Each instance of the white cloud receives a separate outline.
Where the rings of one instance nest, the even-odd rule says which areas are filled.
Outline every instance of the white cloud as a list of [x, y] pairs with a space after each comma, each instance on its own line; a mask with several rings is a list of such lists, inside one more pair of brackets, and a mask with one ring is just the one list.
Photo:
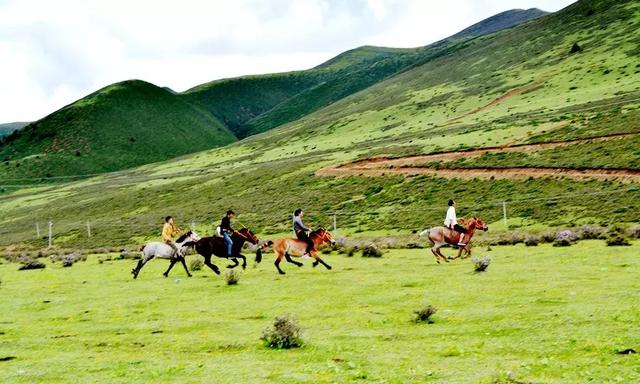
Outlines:
[[37, 119], [109, 83], [132, 78], [139, 78], [180, 91], [217, 78], [310, 68], [345, 50], [366, 44], [404, 47], [425, 45], [454, 33], [475, 22], [509, 8], [538, 7], [553, 11], [573, 1], [529, 0], [514, 0], [507, 3], [495, 0], [449, 0], [445, 2], [421, 0], [227, 0], [193, 0], [171, 1], [133, 0], [0, 0], [0, 122]]

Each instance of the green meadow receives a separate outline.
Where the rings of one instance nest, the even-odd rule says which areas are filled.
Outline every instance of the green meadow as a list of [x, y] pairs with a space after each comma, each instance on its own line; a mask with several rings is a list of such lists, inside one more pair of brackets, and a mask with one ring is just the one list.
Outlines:
[[[223, 278], [203, 269], [189, 279], [181, 268], [175, 268], [169, 278], [161, 277], [167, 261], [151, 261], [135, 281], [129, 273], [134, 260], [108, 260], [107, 255], [92, 255], [68, 269], [48, 262], [45, 270], [17, 271], [17, 263], [1, 263], [0, 358], [14, 357], [0, 363], [0, 381], [4, 383], [61, 382], [109, 382], [324, 383], [353, 381], [379, 383], [532, 383], [639, 382], [638, 355], [620, 355], [619, 351], [640, 346], [640, 337], [634, 324], [640, 315], [638, 242], [629, 247], [606, 247], [602, 241], [585, 241], [567, 248], [514, 246], [474, 249], [475, 255], [493, 258], [486, 273], [475, 273], [469, 260], [437, 265], [427, 249], [387, 251], [381, 259], [331, 254], [324, 257], [335, 269], [312, 268], [308, 259], [302, 269], [285, 263], [286, 276], [277, 275], [271, 253], [257, 266], [250, 263], [236, 286], [227, 286]], [[277, 315], [294, 314], [303, 330], [303, 348], [277, 351], [264, 346], [259, 337]], [[431, 324], [413, 322], [414, 312], [428, 303], [438, 308]], [[213, 262], [223, 267], [227, 262], [218, 259]]]

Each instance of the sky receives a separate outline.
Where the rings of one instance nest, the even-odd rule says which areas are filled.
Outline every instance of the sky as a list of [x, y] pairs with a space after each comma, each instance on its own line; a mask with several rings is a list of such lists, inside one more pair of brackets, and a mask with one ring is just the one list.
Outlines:
[[184, 0], [176, 1], [140, 0], [0, 0], [0, 123], [36, 120], [96, 90], [112, 83], [129, 79], [140, 79], [181, 91], [202, 83], [222, 78], [311, 68], [347, 50], [364, 45], [399, 47], [423, 46], [451, 35], [481, 20], [508, 9], [534, 7], [553, 12], [570, 4], [575, 0], [436, 0]]

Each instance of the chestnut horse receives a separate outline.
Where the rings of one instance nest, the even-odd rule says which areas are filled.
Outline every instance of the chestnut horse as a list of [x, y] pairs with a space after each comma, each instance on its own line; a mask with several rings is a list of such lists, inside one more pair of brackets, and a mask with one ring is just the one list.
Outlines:
[[441, 252], [440, 250], [445, 244], [456, 245], [460, 242], [461, 234], [451, 229], [444, 227], [435, 227], [426, 230], [419, 234], [422, 236], [428, 233], [432, 246], [431, 250], [439, 264], [441, 259], [449, 263], [449, 259], [453, 260], [461, 257], [463, 251], [465, 251], [468, 258], [470, 256], [471, 252], [469, 245], [476, 230], [488, 231], [488, 226], [480, 219], [475, 217], [469, 221], [466, 227], [467, 231], [466, 238], [466, 244], [464, 247], [460, 247], [457, 256], [452, 258], [447, 259]]
[[211, 262], [211, 256], [214, 255], [218, 257], [229, 259], [235, 263], [226, 267], [229, 268], [234, 268], [239, 265], [238, 258], [242, 260], [242, 269], [247, 267], [246, 257], [240, 253], [245, 242], [249, 242], [252, 244], [257, 245], [259, 241], [255, 234], [251, 232], [248, 228], [244, 228], [234, 232], [231, 237], [233, 242], [232, 253], [233, 256], [229, 257], [227, 251], [227, 245], [222, 237], [205, 237], [197, 241], [194, 246], [196, 252], [204, 257], [204, 264], [210, 268], [215, 274], [220, 274], [219, 268]]
[[[282, 239], [278, 239], [273, 242], [273, 248], [276, 254], [276, 259], [274, 263], [277, 269], [280, 274], [286, 274], [279, 265], [283, 257], [289, 262], [299, 267], [303, 265], [302, 263], [291, 259], [291, 256], [300, 257], [304, 255], [307, 245], [307, 243], [301, 240], [292, 238], [286, 238]], [[313, 268], [320, 264], [324, 265], [329, 271], [333, 268], [319, 257], [317, 250], [320, 246], [327, 243], [332, 245], [335, 243], [329, 231], [328, 231], [322, 227], [308, 234], [314, 246], [309, 255], [316, 260], [313, 263]]]

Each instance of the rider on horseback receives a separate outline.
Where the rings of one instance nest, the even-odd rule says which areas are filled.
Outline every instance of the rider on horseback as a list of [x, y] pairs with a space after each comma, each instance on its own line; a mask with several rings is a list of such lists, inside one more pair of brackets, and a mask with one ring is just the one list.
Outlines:
[[297, 238], [300, 240], [304, 241], [307, 245], [305, 252], [303, 256], [310, 256], [310, 252], [311, 252], [314, 246], [313, 242], [309, 237], [307, 233], [310, 229], [303, 224], [302, 219], [303, 215], [304, 217], [304, 213], [302, 209], [296, 209], [294, 213], [293, 222], [293, 228]]
[[228, 257], [232, 257], [233, 241], [231, 237], [235, 231], [231, 227], [231, 219], [233, 219], [236, 213], [232, 210], [228, 210], [225, 216], [221, 219], [220, 230], [223, 237], [227, 246], [227, 251]]
[[455, 201], [450, 199], [448, 202], [448, 207], [449, 205], [444, 223], [445, 227], [446, 227], [461, 234], [460, 239], [457, 246], [465, 247], [466, 243], [464, 242], [465, 236], [467, 232], [466, 228], [465, 228], [458, 224], [455, 208]]
[[175, 257], [178, 253], [178, 249], [176, 244], [173, 239], [174, 236], [181, 234], [184, 231], [175, 225], [174, 220], [172, 216], [165, 216], [165, 222], [163, 226], [162, 235], [162, 240], [173, 249], [173, 253], [172, 257]]

